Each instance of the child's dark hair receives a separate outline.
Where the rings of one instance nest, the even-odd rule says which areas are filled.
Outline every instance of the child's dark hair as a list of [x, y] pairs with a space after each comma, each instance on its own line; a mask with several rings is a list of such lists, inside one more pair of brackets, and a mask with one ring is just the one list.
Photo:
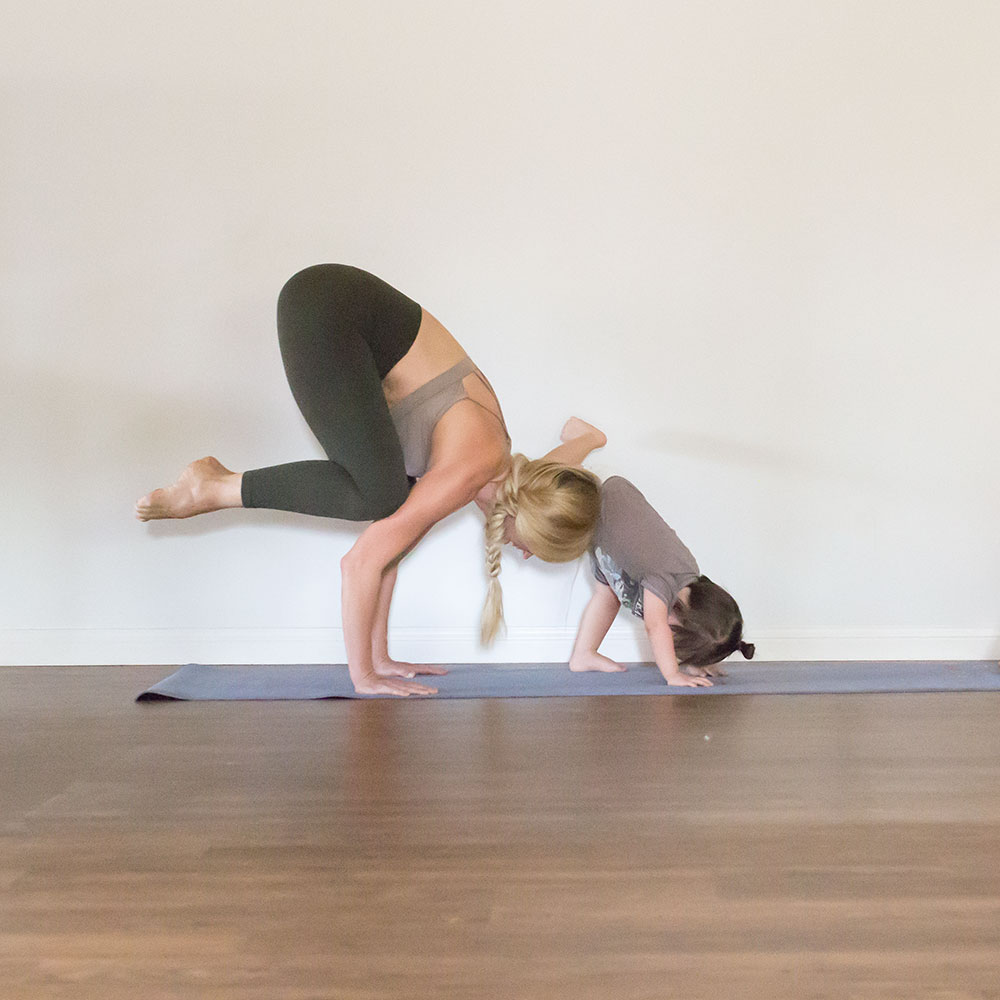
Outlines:
[[755, 646], [742, 641], [743, 620], [738, 605], [729, 593], [704, 576], [700, 576], [691, 584], [687, 602], [677, 601], [671, 609], [679, 624], [672, 626], [675, 650], [679, 664], [697, 667], [705, 667], [720, 662], [738, 649], [746, 659], [753, 658]]

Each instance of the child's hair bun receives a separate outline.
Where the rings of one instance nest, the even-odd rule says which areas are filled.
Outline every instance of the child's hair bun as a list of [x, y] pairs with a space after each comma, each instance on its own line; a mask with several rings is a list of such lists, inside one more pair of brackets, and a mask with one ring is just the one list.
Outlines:
[[745, 659], [752, 659], [755, 653], [755, 646], [754, 644], [741, 641], [739, 647], [738, 647]]

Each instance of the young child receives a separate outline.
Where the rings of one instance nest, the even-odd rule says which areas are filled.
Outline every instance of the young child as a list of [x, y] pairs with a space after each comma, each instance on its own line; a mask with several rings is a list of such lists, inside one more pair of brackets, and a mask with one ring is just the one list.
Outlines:
[[602, 510], [590, 549], [591, 565], [597, 581], [596, 591], [584, 612], [569, 664], [572, 671], [621, 671], [627, 668], [597, 652], [621, 605], [644, 621], [657, 665], [669, 686], [713, 686], [709, 677], [726, 674], [717, 665], [738, 648], [747, 660], [754, 655], [754, 646], [742, 640], [743, 619], [734, 598], [701, 573], [692, 554], [633, 484], [618, 475], [605, 480], [601, 489]]

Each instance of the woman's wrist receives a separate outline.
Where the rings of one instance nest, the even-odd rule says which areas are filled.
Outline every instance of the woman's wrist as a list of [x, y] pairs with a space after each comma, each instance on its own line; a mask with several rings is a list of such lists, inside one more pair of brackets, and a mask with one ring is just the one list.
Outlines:
[[360, 684], [378, 677], [378, 676], [373, 666], [363, 667], [357, 667], [353, 665], [349, 665], [349, 674], [352, 684], [356, 687]]

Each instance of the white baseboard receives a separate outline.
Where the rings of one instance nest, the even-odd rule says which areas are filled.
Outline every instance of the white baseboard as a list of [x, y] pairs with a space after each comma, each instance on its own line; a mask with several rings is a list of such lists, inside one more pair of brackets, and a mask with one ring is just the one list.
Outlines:
[[[213, 629], [0, 629], [0, 666], [60, 665], [221, 663], [344, 663], [346, 658], [341, 628], [225, 628]], [[1000, 634], [988, 630], [934, 629], [930, 630], [781, 630], [753, 634], [758, 661], [815, 660], [975, 660], [1000, 658]], [[574, 628], [513, 628], [490, 649], [481, 647], [474, 629], [398, 628], [390, 634], [390, 651], [398, 659], [426, 662], [467, 663], [566, 662], [576, 633]], [[642, 630], [628, 625], [613, 627], [600, 651], [622, 662], [650, 662], [653, 656]]]

